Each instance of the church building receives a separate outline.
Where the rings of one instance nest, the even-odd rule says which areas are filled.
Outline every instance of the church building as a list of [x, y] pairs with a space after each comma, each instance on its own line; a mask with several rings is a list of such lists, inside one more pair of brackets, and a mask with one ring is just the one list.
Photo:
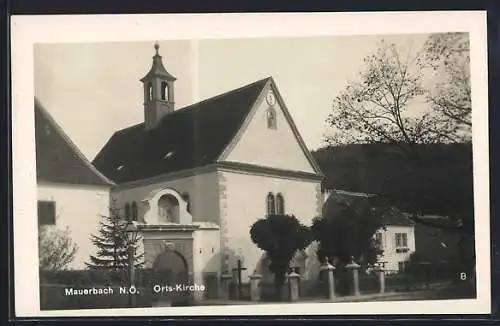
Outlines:
[[[264, 254], [250, 239], [250, 228], [254, 222], [268, 214], [294, 214], [303, 224], [310, 225], [314, 217], [321, 215], [323, 203], [321, 184], [324, 177], [301, 137], [272, 76], [182, 108], [175, 107], [175, 86], [176, 78], [166, 70], [159, 52], [159, 45], [155, 44], [156, 53], [153, 57], [151, 69], [141, 80], [144, 94], [144, 122], [116, 131], [94, 159], [93, 164], [104, 176], [116, 184], [110, 191], [110, 203], [121, 210], [126, 217], [136, 222], [143, 240], [145, 267], [183, 269], [199, 284], [204, 284], [210, 293], [214, 293], [223, 274], [231, 274], [239, 259], [249, 275], [253, 273], [268, 274]], [[296, 259], [297, 270], [303, 277], [308, 278], [306, 265], [316, 259], [315, 252], [301, 252]]]

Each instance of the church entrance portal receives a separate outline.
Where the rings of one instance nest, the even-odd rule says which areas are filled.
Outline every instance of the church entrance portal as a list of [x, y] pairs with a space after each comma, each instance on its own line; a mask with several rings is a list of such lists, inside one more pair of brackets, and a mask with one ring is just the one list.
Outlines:
[[156, 257], [152, 267], [154, 275], [153, 288], [154, 300], [157, 304], [166, 305], [174, 305], [181, 304], [188, 299], [189, 292], [182, 287], [189, 285], [188, 270], [186, 261], [180, 253], [168, 249]]

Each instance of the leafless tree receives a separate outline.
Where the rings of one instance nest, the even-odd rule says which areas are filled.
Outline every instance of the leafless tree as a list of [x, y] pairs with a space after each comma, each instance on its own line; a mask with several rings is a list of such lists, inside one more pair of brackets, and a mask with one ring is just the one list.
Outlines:
[[470, 53], [469, 38], [467, 33], [445, 33], [441, 34], [433, 34], [426, 41], [422, 55], [419, 59], [419, 65], [424, 69], [428, 69], [431, 77], [432, 83], [426, 92], [427, 100], [435, 111], [442, 114], [458, 126], [464, 139], [469, 141], [472, 123], [471, 118], [472, 105], [471, 98], [470, 67]]
[[[395, 44], [388, 44], [382, 40], [374, 53], [364, 58], [364, 64], [356, 80], [350, 81], [345, 88], [334, 100], [332, 109], [327, 121], [334, 131], [326, 140], [332, 145], [358, 143], [381, 143], [394, 145], [399, 148], [414, 170], [414, 178], [408, 181], [416, 184], [413, 191], [409, 194], [409, 208], [415, 221], [432, 226], [432, 222], [420, 218], [421, 204], [425, 194], [424, 183], [425, 175], [418, 145], [425, 144], [463, 142], [470, 120], [470, 93], [466, 68], [446, 68], [457, 62], [468, 62], [463, 58], [455, 58], [457, 52], [466, 57], [464, 53], [468, 51], [462, 37], [455, 41], [456, 34], [430, 36], [423, 50], [415, 53], [402, 53]], [[435, 73], [445, 70], [446, 74], [442, 73], [438, 76], [426, 74], [425, 67], [438, 67], [429, 70]], [[444, 106], [444, 100], [463, 109], [454, 111], [450, 106]], [[429, 82], [433, 90], [429, 90], [425, 87]], [[461, 222], [457, 220], [457, 229], [461, 229]], [[469, 115], [460, 113], [469, 110]]]
[[69, 265], [74, 260], [76, 252], [78, 251], [78, 247], [71, 238], [69, 228], [63, 229], [56, 228], [55, 226], [48, 225], [46, 226], [40, 226], [39, 231], [39, 266], [41, 270], [50, 271], [58, 271], [67, 269]]

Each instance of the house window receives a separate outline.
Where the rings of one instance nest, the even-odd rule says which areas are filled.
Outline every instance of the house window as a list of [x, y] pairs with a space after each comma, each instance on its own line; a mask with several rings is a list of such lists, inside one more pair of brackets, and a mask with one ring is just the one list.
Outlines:
[[404, 271], [405, 267], [405, 262], [403, 261], [399, 262], [398, 263], [398, 269], [400, 272]]
[[162, 82], [161, 87], [161, 99], [163, 100], [167, 100], [168, 102], [168, 86], [166, 82]]
[[38, 206], [38, 215], [39, 225], [55, 225], [55, 214], [55, 202], [53, 201], [39, 201], [37, 202]]
[[396, 248], [407, 248], [407, 234], [405, 233], [396, 233], [395, 236]]
[[276, 212], [275, 202], [275, 198], [273, 194], [271, 193], [270, 192], [267, 196], [266, 205], [267, 203], [267, 215], [274, 215]]
[[275, 112], [274, 108], [268, 108], [267, 112], [266, 110], [267, 127], [270, 129], [275, 129], [277, 128], [276, 111]]
[[125, 214], [125, 218], [127, 221], [130, 220], [130, 204], [128, 203], [126, 203], [124, 209]]
[[138, 209], [137, 204], [134, 200], [134, 202], [132, 202], [131, 209], [131, 213], [132, 221], [137, 221], [138, 219]]
[[278, 215], [283, 215], [285, 210], [284, 205], [284, 199], [281, 193], [278, 193], [276, 197], [276, 210]]

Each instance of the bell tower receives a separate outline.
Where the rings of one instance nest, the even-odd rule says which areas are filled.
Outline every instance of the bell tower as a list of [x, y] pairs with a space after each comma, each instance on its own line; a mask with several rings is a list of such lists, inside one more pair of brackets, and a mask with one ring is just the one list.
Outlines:
[[154, 56], [150, 71], [140, 80], [143, 84], [144, 90], [144, 115], [145, 119], [144, 123], [146, 130], [154, 129], [165, 115], [174, 111], [174, 83], [176, 79], [174, 76], [167, 72], [162, 62], [162, 58], [159, 54], [159, 44], [155, 43], [154, 47], [156, 52]]

